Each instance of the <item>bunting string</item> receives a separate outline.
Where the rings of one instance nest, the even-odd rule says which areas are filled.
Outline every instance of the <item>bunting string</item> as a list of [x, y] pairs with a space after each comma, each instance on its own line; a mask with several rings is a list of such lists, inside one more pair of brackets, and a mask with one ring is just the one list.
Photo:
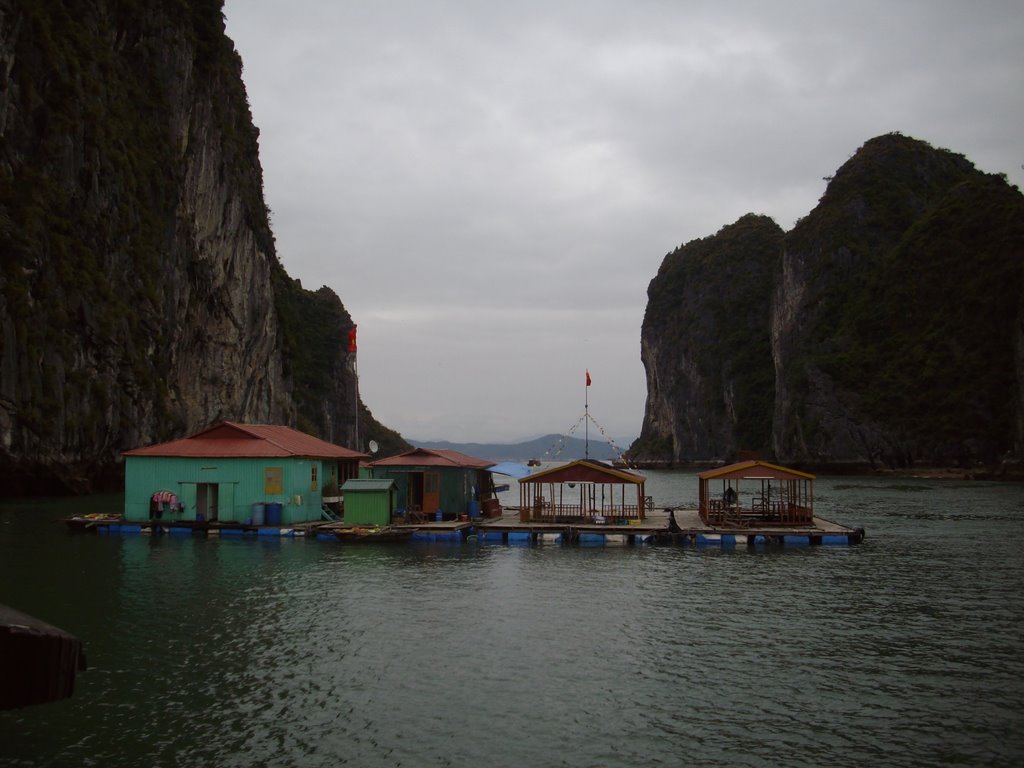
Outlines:
[[555, 461], [563, 450], [567, 439], [572, 436], [579, 426], [587, 420], [595, 425], [604, 439], [616, 454], [618, 462], [622, 463], [627, 468], [633, 468], [626, 458], [624, 452], [607, 433], [603, 426], [588, 411], [581, 417], [577, 421], [565, 434], [559, 436], [558, 440], [543, 453], [543, 461]]
[[571, 437], [580, 424], [583, 423], [584, 417], [582, 417], [564, 434], [559, 436], [559, 439], [543, 454], [544, 460], [552, 461], [556, 460], [565, 446], [566, 438]]
[[624, 452], [607, 433], [601, 424], [588, 412], [586, 416], [598, 429], [605, 440], [615, 453], [618, 461], [625, 465], [628, 468], [633, 468], [625, 457]]

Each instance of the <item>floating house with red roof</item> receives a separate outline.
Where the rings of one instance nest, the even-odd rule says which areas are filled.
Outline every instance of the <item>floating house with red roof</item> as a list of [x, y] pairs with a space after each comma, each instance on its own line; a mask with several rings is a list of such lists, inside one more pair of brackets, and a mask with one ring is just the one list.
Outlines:
[[442, 519], [456, 519], [465, 514], [475, 518], [480, 512], [482, 502], [486, 507], [494, 498], [493, 478], [488, 468], [495, 466], [494, 462], [477, 458], [449, 449], [414, 448], [397, 455], [368, 463], [373, 479], [394, 479], [397, 494], [396, 503], [400, 510], [404, 510], [409, 522], [419, 522], [436, 519], [439, 512]]
[[348, 479], [359, 476], [359, 463], [366, 455], [322, 440], [289, 427], [224, 422], [187, 437], [125, 452], [125, 488], [124, 517], [126, 521], [144, 521], [156, 518], [167, 521], [247, 522], [285, 525], [320, 520], [324, 487], [338, 488]]

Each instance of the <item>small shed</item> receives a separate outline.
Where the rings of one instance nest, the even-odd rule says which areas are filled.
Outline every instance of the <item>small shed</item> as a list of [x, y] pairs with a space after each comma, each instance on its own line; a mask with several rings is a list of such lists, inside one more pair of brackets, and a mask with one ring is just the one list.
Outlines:
[[808, 526], [813, 524], [814, 510], [813, 475], [758, 460], [737, 463], [699, 473], [699, 510], [702, 521], [709, 525], [747, 527], [751, 525]]
[[367, 456], [285, 426], [223, 422], [191, 436], [125, 452], [125, 487], [124, 518], [132, 522], [152, 519], [193, 521], [246, 522], [287, 525], [321, 519], [324, 487], [336, 488], [359, 473], [359, 461]]
[[372, 462], [368, 465], [374, 479], [393, 479], [397, 489], [397, 505], [399, 510], [404, 510], [410, 522], [433, 520], [440, 513], [442, 519], [456, 519], [462, 515], [479, 516], [481, 504], [495, 497], [492, 475], [486, 470], [495, 463], [448, 449], [415, 448], [397, 455]]
[[522, 522], [554, 522], [606, 520], [643, 520], [652, 503], [645, 493], [645, 477], [630, 471], [613, 467], [592, 459], [580, 459], [567, 464], [540, 471], [519, 480], [520, 494], [520, 518]]
[[393, 479], [363, 479], [351, 479], [345, 482], [341, 490], [344, 497], [344, 521], [348, 524], [384, 526], [390, 524], [392, 515], [396, 507], [396, 487]]

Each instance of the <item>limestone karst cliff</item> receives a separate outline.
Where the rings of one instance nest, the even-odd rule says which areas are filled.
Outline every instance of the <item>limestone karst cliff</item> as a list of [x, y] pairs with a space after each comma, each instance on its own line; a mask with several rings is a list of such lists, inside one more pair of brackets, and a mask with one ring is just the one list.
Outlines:
[[[728, 460], [745, 451], [803, 466], [907, 467], [919, 464], [995, 467], [1022, 454], [1024, 402], [1024, 197], [1001, 176], [981, 173], [963, 156], [896, 133], [869, 140], [837, 171], [815, 209], [786, 234], [738, 239], [734, 232], [752, 228], [750, 215], [708, 239], [690, 242], [668, 256], [650, 286], [641, 350], [648, 377], [648, 402], [641, 436], [630, 451], [634, 460], [670, 463]], [[768, 288], [758, 293], [747, 287], [742, 308], [723, 314], [723, 291], [745, 283], [755, 264]], [[744, 334], [747, 347], [737, 356], [733, 334]]]
[[376, 434], [385, 443], [401, 443], [400, 437], [377, 424], [355, 397], [342, 343], [351, 319], [332, 290], [305, 291], [288, 277], [278, 259], [263, 197], [257, 138], [241, 77], [241, 61], [226, 33], [219, 0], [136, 4], [101, 0], [36, 3], [0, 0], [0, 461], [5, 493], [78, 491], [116, 480], [121, 450], [193, 431], [220, 419], [291, 424], [345, 444], [358, 407], [364, 438]]
[[666, 256], [650, 287], [641, 337], [641, 356], [647, 370], [648, 394], [642, 432], [633, 454], [642, 459], [662, 458], [675, 462], [735, 454], [739, 450], [766, 450], [771, 444], [771, 411], [774, 391], [769, 336], [771, 290], [780, 255], [783, 231], [768, 217], [748, 215], [712, 236], [688, 243]]
[[1021, 456], [1022, 377], [1018, 334], [1024, 297], [1024, 197], [1001, 176], [981, 173], [965, 157], [894, 133], [871, 140], [837, 171], [815, 210], [787, 234], [773, 310], [772, 348], [776, 377], [773, 449], [777, 457], [808, 463], [862, 462], [872, 466], [903, 467], [921, 463], [951, 466], [998, 465], [1004, 458]]

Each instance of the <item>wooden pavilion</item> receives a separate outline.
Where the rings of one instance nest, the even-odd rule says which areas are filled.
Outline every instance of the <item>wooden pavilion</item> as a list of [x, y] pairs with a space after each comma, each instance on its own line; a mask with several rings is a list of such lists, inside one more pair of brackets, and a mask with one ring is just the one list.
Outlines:
[[520, 494], [520, 522], [594, 522], [595, 518], [610, 522], [633, 519], [643, 520], [652, 501], [644, 495], [645, 477], [589, 459], [580, 459], [561, 466], [539, 471], [519, 480]]
[[808, 526], [813, 525], [813, 482], [816, 476], [758, 460], [751, 460], [699, 473], [699, 510], [702, 521], [708, 525], [730, 527], [748, 527], [753, 525]]

